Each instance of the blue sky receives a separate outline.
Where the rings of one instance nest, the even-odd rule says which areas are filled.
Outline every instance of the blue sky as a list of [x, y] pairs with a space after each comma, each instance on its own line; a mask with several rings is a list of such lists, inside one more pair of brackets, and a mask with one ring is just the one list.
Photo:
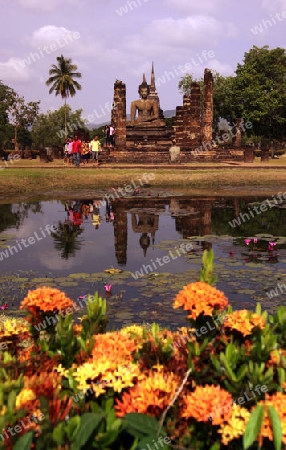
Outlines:
[[178, 82], [185, 73], [191, 73], [199, 79], [207, 67], [227, 76], [233, 74], [237, 64], [242, 62], [244, 54], [254, 45], [285, 48], [286, 0], [242, 0], [238, 2], [231, 0], [64, 0], [0, 0], [1, 28], [0, 79], [13, 88], [28, 101], [41, 100], [41, 112], [57, 109], [62, 105], [61, 98], [49, 94], [45, 84], [50, 66], [60, 54], [73, 59], [82, 75], [82, 91], [68, 101], [72, 109], [82, 109], [85, 117], [94, 116], [94, 123], [110, 122], [110, 106], [113, 100], [113, 86], [116, 79], [124, 81], [127, 88], [127, 114], [131, 101], [138, 98], [137, 90], [144, 71], [149, 81], [152, 61], [154, 61], [158, 92], [162, 109], [173, 109], [182, 103], [182, 96], [178, 90]]

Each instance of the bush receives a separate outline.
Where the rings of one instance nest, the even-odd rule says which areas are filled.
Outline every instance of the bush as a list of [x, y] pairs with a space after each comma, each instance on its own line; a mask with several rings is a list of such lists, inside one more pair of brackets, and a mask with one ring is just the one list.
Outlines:
[[215, 281], [212, 268], [213, 254], [205, 252], [199, 281], [191, 283], [183, 288], [174, 298], [174, 308], [183, 308], [187, 314], [186, 327], [173, 331], [161, 329], [154, 323], [150, 329], [135, 325], [111, 332], [105, 332], [107, 322], [106, 301], [96, 294], [86, 299], [87, 310], [80, 324], [74, 323], [73, 314], [77, 307], [63, 292], [45, 286], [29, 292], [20, 307], [26, 312], [26, 321], [5, 320], [0, 329], [1, 359], [0, 369], [1, 449], [80, 449], [131, 450], [147, 448], [213, 450], [230, 448], [234, 450], [281, 449], [281, 445], [286, 443], [286, 308], [280, 307], [275, 315], [271, 316], [258, 305], [255, 311], [232, 311], [226, 296], [212, 285]]

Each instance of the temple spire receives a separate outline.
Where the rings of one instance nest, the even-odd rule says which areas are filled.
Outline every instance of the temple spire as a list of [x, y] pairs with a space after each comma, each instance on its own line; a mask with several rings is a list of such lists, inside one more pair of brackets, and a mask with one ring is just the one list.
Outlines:
[[147, 83], [145, 73], [143, 73], [143, 83]]
[[155, 79], [154, 68], [154, 62], [152, 61], [151, 77], [150, 92], [151, 93], [156, 93]]

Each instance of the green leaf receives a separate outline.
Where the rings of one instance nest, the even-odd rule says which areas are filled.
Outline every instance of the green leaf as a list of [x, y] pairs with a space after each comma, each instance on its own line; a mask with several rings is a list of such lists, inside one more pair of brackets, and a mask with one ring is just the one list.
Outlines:
[[53, 438], [54, 441], [59, 445], [63, 444], [64, 443], [65, 433], [65, 424], [66, 423], [62, 422], [55, 427], [52, 434]]
[[14, 411], [15, 409], [16, 399], [17, 393], [16, 395], [16, 390], [13, 390], [9, 393], [8, 398], [8, 408], [10, 411]]
[[216, 442], [210, 449], [211, 450], [220, 450], [221, 446], [220, 442]]
[[268, 406], [268, 413], [272, 427], [273, 433], [273, 441], [275, 450], [281, 450], [282, 440], [282, 431], [281, 422], [279, 417], [276, 411], [272, 406]]
[[33, 435], [34, 433], [30, 431], [31, 432], [26, 433], [22, 436], [20, 438], [13, 447], [13, 450], [30, 450], [31, 448], [32, 443], [33, 439]]
[[78, 433], [81, 423], [81, 421], [80, 416], [75, 416], [70, 419], [67, 426], [66, 425], [66, 430], [69, 440], [72, 441], [75, 439], [77, 433]]
[[98, 440], [97, 438], [96, 441], [97, 445], [99, 445], [99, 448], [105, 449], [116, 441], [116, 440], [118, 436], [118, 431], [114, 430], [110, 430], [103, 435], [105, 436], [101, 436]]
[[88, 440], [90, 437], [92, 433], [97, 427], [101, 421], [104, 416], [103, 414], [85, 413], [81, 416], [81, 421], [79, 429], [74, 442], [72, 446], [72, 450], [78, 450], [82, 448]]
[[157, 431], [159, 427], [159, 424], [156, 419], [150, 416], [144, 415], [146, 414], [134, 413], [129, 413], [125, 415], [123, 420], [128, 426], [130, 428], [140, 432], [146, 435], [156, 434]]
[[285, 369], [281, 368], [277, 368], [278, 376], [278, 378], [280, 386], [282, 386], [285, 381]]
[[262, 424], [264, 416], [264, 406], [262, 405], [258, 405], [253, 411], [246, 426], [245, 432], [243, 438], [243, 449], [246, 450], [251, 446], [256, 439], [261, 429]]
[[[162, 440], [161, 438], [159, 442], [159, 437], [155, 434], [144, 438], [138, 442], [136, 449], [137, 450], [146, 450], [146, 448], [152, 448], [150, 449], [156, 448], [155, 445], [156, 443], [158, 450], [159, 448], [162, 450], [168, 450], [170, 449], [170, 445], [169, 444], [165, 444], [163, 440], [164, 439], [161, 435]], [[149, 445], [149, 447], [146, 446]]]

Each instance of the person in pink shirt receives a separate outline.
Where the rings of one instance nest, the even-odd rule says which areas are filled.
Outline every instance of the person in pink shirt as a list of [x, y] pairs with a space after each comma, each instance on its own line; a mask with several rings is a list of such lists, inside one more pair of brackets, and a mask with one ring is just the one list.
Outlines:
[[74, 137], [73, 146], [73, 151], [74, 159], [76, 167], [80, 167], [81, 158], [82, 144], [80, 139], [76, 136]]

